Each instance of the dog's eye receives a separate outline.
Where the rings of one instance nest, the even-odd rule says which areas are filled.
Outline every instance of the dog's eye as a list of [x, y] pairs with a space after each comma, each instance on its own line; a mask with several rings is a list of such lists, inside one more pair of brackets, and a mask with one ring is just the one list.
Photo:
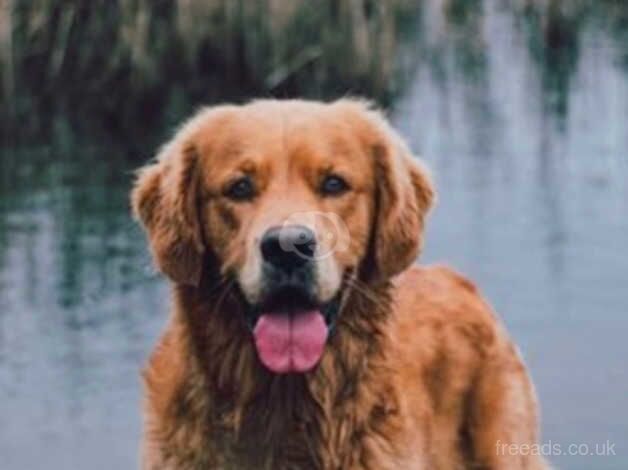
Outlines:
[[339, 176], [335, 175], [329, 175], [324, 178], [321, 184], [320, 188], [320, 192], [324, 195], [332, 196], [339, 195], [349, 190], [349, 185], [344, 179]]
[[236, 180], [226, 187], [224, 194], [231, 199], [238, 201], [251, 200], [255, 195], [255, 186], [250, 176], [246, 175]]

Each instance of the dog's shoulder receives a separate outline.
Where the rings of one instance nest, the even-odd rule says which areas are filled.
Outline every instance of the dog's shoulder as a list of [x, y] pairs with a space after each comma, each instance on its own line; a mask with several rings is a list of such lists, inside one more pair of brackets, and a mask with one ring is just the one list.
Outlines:
[[456, 324], [482, 323], [489, 324], [496, 323], [496, 318], [490, 307], [482, 297], [478, 289], [473, 282], [450, 268], [441, 265], [415, 266], [405, 271], [394, 279], [394, 303], [396, 308], [401, 316], [409, 316], [428, 321], [445, 321]]
[[475, 285], [469, 280], [448, 267], [438, 265], [434, 266], [414, 266], [397, 277], [394, 281], [392, 334], [398, 347], [404, 349], [404, 353], [412, 357], [422, 356], [445, 357], [455, 361], [476, 361], [482, 357], [492, 354], [509, 342], [501, 323]]

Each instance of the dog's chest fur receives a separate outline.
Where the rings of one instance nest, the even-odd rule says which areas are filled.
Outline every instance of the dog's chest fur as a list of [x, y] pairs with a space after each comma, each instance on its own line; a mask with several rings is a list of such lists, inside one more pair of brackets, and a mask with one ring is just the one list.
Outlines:
[[331, 397], [323, 395], [313, 396], [303, 378], [286, 377], [284, 383], [276, 386], [281, 393], [269, 400], [261, 397], [240, 413], [230, 404], [218, 400], [211, 406], [208, 395], [200, 395], [201, 389], [183, 391], [179, 403], [173, 403], [174, 413], [171, 417], [169, 432], [159, 440], [168, 463], [164, 468], [183, 469], [235, 469], [240, 470], [279, 469], [377, 469], [398, 468], [402, 451], [394, 440], [398, 434], [395, 430], [401, 418], [394, 396], [384, 390], [373, 393], [351, 392], [343, 402], [331, 407], [327, 400]]
[[[357, 319], [331, 340], [323, 360], [315, 372], [307, 375], [272, 375], [259, 365], [252, 347], [245, 338], [238, 342], [231, 329], [239, 327], [234, 323], [220, 321], [205, 327], [212, 330], [211, 339], [204, 334], [201, 341], [195, 341], [189, 330], [199, 332], [198, 325], [185, 322], [176, 317], [153, 355], [145, 375], [148, 395], [146, 427], [145, 454], [159, 455], [159, 462], [146, 462], [145, 469], [175, 469], [179, 470], [230, 469], [304, 469], [328, 470], [353, 469], [422, 468], [416, 464], [408, 465], [408, 452], [414, 445], [403, 441], [404, 419], [403, 404], [392, 382], [394, 376], [385, 366], [382, 344], [386, 339], [382, 332], [373, 330], [375, 324], [383, 325], [383, 319], [374, 314], [371, 318]], [[203, 357], [222, 358], [205, 365], [200, 361]], [[356, 341], [359, 336], [371, 341]], [[159, 452], [150, 452], [157, 445]], [[381, 380], [389, 374], [391, 380]], [[189, 313], [191, 305], [184, 305]]]

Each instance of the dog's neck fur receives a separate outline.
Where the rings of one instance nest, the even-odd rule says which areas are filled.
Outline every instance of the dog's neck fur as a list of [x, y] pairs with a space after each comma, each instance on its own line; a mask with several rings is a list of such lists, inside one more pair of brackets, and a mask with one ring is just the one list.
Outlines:
[[[221, 296], [204, 289], [181, 286], [175, 286], [175, 312], [171, 329], [180, 332], [179, 342], [184, 338], [192, 338], [184, 347], [187, 351], [178, 386], [170, 395], [171, 401], [164, 409], [170, 416], [171, 429], [167, 431], [171, 445], [188, 448], [191, 467], [248, 468], [349, 468], [357, 462], [377, 458], [378, 446], [362, 442], [370, 435], [390, 435], [394, 433], [373, 433], [374, 428], [388, 425], [387, 415], [398, 413], [399, 404], [390, 382], [381, 378], [389, 374], [383, 356], [388, 339], [385, 332], [390, 300], [388, 285], [381, 285], [371, 297], [351, 290], [339, 317], [336, 330], [328, 342], [324, 356], [315, 371], [302, 375], [275, 375], [266, 370], [257, 359], [252, 340], [241, 315], [239, 300], [230, 293]], [[151, 375], [152, 363], [146, 375], [148, 390], [159, 386], [159, 378]], [[393, 443], [386, 443], [389, 453], [394, 447]], [[207, 435], [205, 429], [213, 429], [215, 434]], [[346, 454], [338, 454], [341, 448]]]

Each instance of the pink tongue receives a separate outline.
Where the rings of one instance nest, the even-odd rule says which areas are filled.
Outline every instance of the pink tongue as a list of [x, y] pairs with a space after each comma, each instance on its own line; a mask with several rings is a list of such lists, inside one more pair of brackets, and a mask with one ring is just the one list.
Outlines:
[[292, 315], [273, 313], [266, 313], [259, 318], [253, 333], [258, 354], [261, 361], [267, 368], [276, 373], [306, 372], [314, 367], [319, 361], [322, 355], [328, 332], [323, 316], [318, 310], [313, 310], [296, 313]]

